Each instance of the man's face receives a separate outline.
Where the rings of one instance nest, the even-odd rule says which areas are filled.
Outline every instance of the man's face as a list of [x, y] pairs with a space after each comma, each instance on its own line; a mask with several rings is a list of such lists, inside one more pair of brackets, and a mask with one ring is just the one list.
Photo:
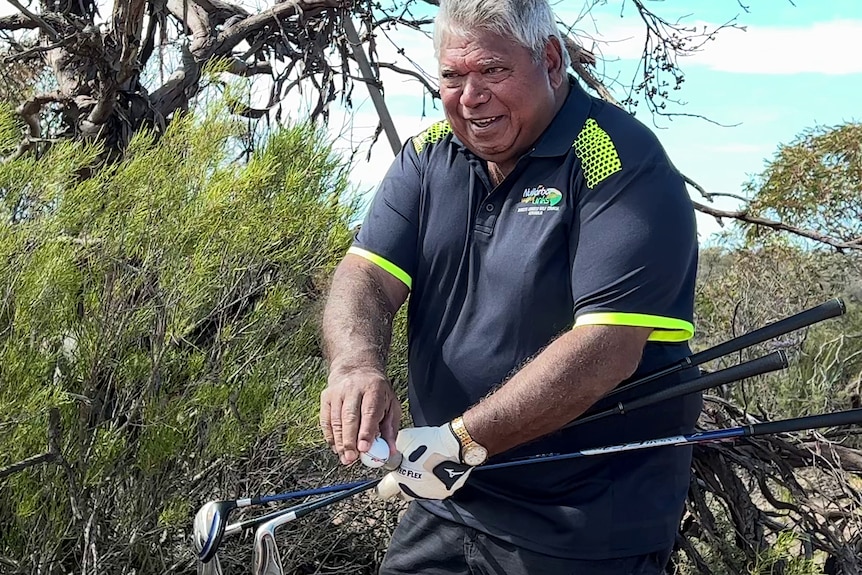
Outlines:
[[470, 40], [447, 35], [443, 40], [439, 54], [440, 92], [445, 112], [455, 134], [468, 148], [480, 157], [505, 169], [513, 167], [517, 160], [538, 138], [553, 118], [557, 110], [554, 92], [561, 84], [563, 76], [559, 43], [548, 42], [541, 62], [536, 62], [528, 49], [510, 40], [486, 31], [481, 31]]

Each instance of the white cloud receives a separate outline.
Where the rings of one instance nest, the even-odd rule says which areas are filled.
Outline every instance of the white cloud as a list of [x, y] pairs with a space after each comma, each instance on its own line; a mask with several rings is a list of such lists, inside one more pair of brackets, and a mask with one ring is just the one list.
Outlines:
[[[862, 20], [834, 20], [823, 22], [816, 22], [804, 27], [747, 26], [745, 30], [728, 28], [722, 30], [698, 52], [680, 62], [687, 66], [696, 65], [719, 71], [748, 74], [783, 74], [816, 73], [829, 75], [862, 74]], [[594, 36], [598, 48], [606, 58], [639, 59], [643, 48], [644, 31], [642, 27], [632, 24], [620, 24], [604, 28], [599, 24], [602, 33]], [[697, 22], [689, 25], [699, 30], [704, 28], [715, 29], [716, 24]]]

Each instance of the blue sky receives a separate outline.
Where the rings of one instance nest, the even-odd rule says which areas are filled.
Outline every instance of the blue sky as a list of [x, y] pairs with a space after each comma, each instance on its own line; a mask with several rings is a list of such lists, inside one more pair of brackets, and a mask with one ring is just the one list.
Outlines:
[[[862, 0], [794, 0], [795, 6], [787, 0], [742, 0], [749, 9], [747, 14], [736, 0], [647, 0], [647, 5], [669, 21], [681, 18], [684, 25], [714, 27], [734, 19], [747, 30], [725, 29], [696, 55], [680, 62], [687, 78], [679, 95], [687, 104], [673, 108], [678, 112], [701, 115], [729, 127], [722, 127], [694, 117], [652, 118], [644, 109], [637, 116], [654, 130], [678, 167], [710, 192], [741, 193], [743, 184], [754, 174], [760, 172], [781, 143], [788, 143], [809, 127], [862, 120]], [[582, 1], [566, 0], [555, 5], [559, 17], [576, 31], [581, 42], [604, 57], [599, 70], [622, 81], [633, 76], [643, 41], [643, 28], [630, 1], [610, 0], [575, 23]], [[442, 110], [430, 108], [430, 100], [422, 98], [418, 83], [383, 73], [387, 102], [402, 141], [442, 117]], [[363, 141], [377, 121], [364, 89], [357, 88], [354, 98], [362, 103], [350, 118], [333, 127], [345, 149]], [[393, 157], [384, 137], [371, 149], [371, 159], [359, 158], [351, 180], [368, 197]], [[437, 73], [430, 41], [418, 33], [398, 32], [388, 36], [407, 47], [407, 52], [432, 78]], [[410, 65], [389, 46], [385, 35], [377, 38], [381, 60]], [[698, 217], [702, 242], [719, 229], [712, 217]], [[734, 200], [717, 200], [716, 207], [733, 209]], [[619, 88], [614, 95], [621, 99], [625, 95]], [[703, 201], [693, 189], [691, 197]]]

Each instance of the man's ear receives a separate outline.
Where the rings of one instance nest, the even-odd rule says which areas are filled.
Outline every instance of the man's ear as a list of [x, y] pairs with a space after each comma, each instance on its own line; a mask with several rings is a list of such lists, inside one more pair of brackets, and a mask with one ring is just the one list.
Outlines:
[[566, 75], [564, 67], [564, 61], [562, 51], [564, 49], [557, 37], [551, 36], [546, 43], [545, 48], [545, 61], [548, 71], [550, 84], [553, 89], [557, 89], [562, 83]]

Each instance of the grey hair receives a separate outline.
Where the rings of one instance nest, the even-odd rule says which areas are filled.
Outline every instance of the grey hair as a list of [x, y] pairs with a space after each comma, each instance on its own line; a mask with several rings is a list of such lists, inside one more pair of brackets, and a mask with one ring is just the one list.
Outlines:
[[480, 30], [492, 32], [504, 37], [509, 37], [529, 50], [537, 62], [541, 61], [547, 41], [552, 37], [556, 37], [561, 44], [564, 68], [569, 68], [571, 62], [562, 34], [557, 25], [555, 15], [547, 0], [441, 0], [435, 21], [433, 38], [435, 57], [439, 58], [440, 50], [445, 36], [450, 35], [463, 38], [470, 38], [475, 31]]

